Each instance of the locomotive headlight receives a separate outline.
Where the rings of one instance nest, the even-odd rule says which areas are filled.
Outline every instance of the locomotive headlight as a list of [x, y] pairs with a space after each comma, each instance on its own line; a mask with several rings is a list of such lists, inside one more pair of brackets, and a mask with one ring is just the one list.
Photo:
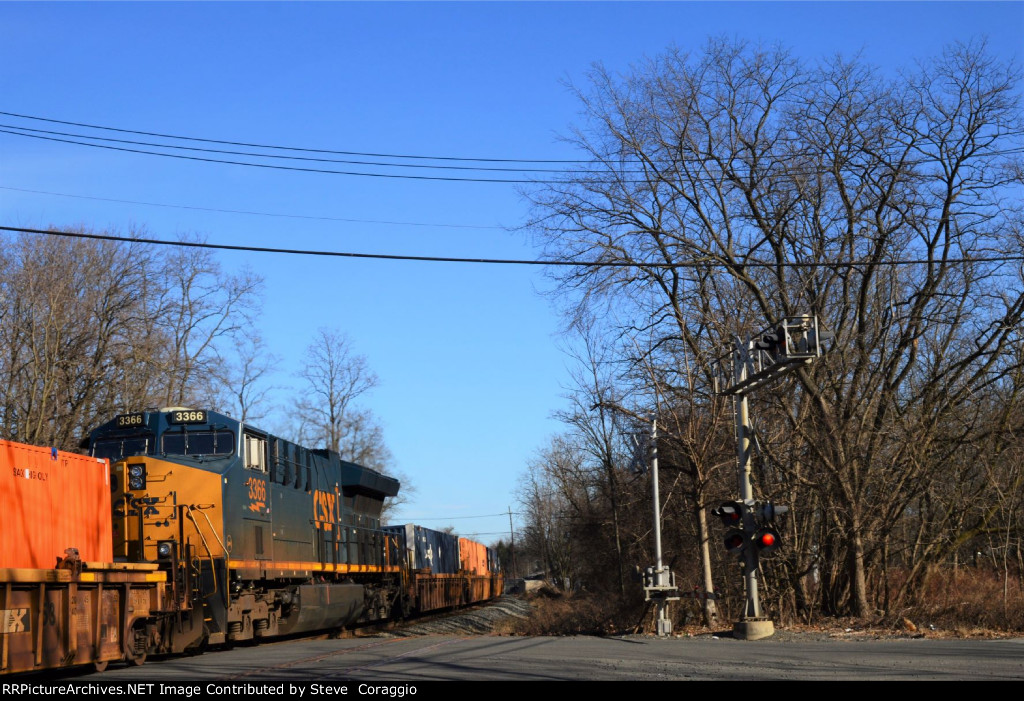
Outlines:
[[174, 551], [174, 541], [159, 541], [157, 547], [157, 555], [158, 559], [171, 559]]
[[134, 490], [141, 490], [145, 488], [146, 484], [146, 473], [145, 466], [140, 464], [136, 464], [129, 467], [128, 480], [129, 489]]

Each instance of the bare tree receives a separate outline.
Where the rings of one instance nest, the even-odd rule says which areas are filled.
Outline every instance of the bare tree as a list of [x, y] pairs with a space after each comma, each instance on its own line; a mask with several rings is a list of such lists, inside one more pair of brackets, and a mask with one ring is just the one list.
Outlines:
[[151, 281], [152, 259], [140, 246], [49, 237], [7, 236], [0, 259], [0, 320], [0, 372], [3, 376], [0, 409], [5, 436], [26, 442], [49, 444], [68, 449], [76, 446], [84, 431], [128, 402], [146, 395], [150, 384], [143, 382], [127, 386], [119, 380], [135, 368], [129, 349], [134, 339], [143, 336], [139, 321], [147, 316], [142, 291]]
[[339, 331], [321, 328], [307, 349], [303, 365], [298, 375], [304, 382], [304, 391], [296, 403], [297, 414], [302, 420], [302, 431], [308, 439], [347, 457], [353, 452], [346, 441], [353, 437], [353, 421], [358, 420], [358, 413], [354, 411], [353, 401], [378, 385], [378, 378], [370, 369], [365, 357], [354, 353], [348, 338]]
[[257, 421], [267, 416], [268, 408], [266, 404], [269, 393], [275, 389], [274, 385], [267, 384], [267, 379], [280, 360], [276, 355], [267, 353], [263, 340], [257, 329], [252, 329], [247, 333], [239, 335], [234, 341], [235, 361], [224, 360], [218, 374], [222, 398], [218, 400], [218, 404], [224, 407], [226, 412], [242, 421]]
[[613, 372], [610, 368], [610, 352], [597, 332], [593, 320], [580, 315], [572, 324], [579, 342], [579, 350], [576, 356], [578, 367], [573, 373], [574, 389], [568, 396], [570, 406], [568, 410], [556, 413], [556, 417], [569, 426], [578, 440], [578, 444], [594, 466], [595, 482], [607, 501], [610, 510], [611, 540], [614, 546], [618, 593], [620, 598], [625, 598], [626, 567], [622, 527], [622, 494], [620, 474], [624, 458], [621, 446], [623, 437], [616, 419], [616, 413], [621, 401], [621, 389], [617, 388]]
[[0, 262], [0, 378], [0, 418], [5, 436], [27, 442], [73, 449], [92, 426], [118, 412], [137, 410], [163, 402], [202, 398], [221, 366], [221, 342], [242, 325], [238, 311], [255, 305], [258, 280], [251, 276], [224, 276], [211, 258], [156, 251], [139, 243], [119, 243], [54, 236], [5, 236]]
[[182, 247], [171, 249], [164, 259], [160, 278], [164, 283], [157, 298], [154, 311], [157, 327], [170, 341], [164, 356], [164, 390], [163, 402], [167, 405], [210, 402], [216, 392], [216, 376], [223, 374], [222, 361], [216, 351], [219, 343], [233, 340], [239, 335], [252, 335], [252, 315], [257, 303], [262, 279], [245, 269], [237, 274], [226, 274], [208, 250]]
[[343, 333], [322, 327], [308, 348], [299, 376], [305, 381], [295, 405], [298, 424], [294, 430], [297, 442], [323, 446], [339, 453], [342, 459], [357, 463], [399, 479], [403, 483], [399, 496], [389, 500], [382, 517], [385, 521], [397, 507], [406, 502], [416, 490], [410, 478], [395, 466], [393, 456], [384, 440], [382, 427], [373, 412], [358, 405], [356, 400], [378, 385], [378, 378], [371, 370], [365, 357], [354, 352], [350, 341]]
[[586, 467], [583, 449], [567, 437], [554, 437], [547, 448], [541, 451], [520, 479], [518, 500], [526, 517], [517, 556], [525, 562], [532, 561], [546, 571], [549, 578], [562, 588], [591, 583], [594, 572], [605, 559], [591, 547], [602, 539], [590, 537], [600, 522], [592, 502], [593, 472]]
[[[732, 338], [801, 312], [816, 312], [836, 334], [835, 349], [825, 361], [799, 371], [798, 381], [772, 393], [760, 406], [765, 424], [775, 421], [786, 430], [764, 432], [786, 437], [793, 462], [775, 462], [775, 489], [798, 483], [815, 487], [825, 499], [811, 524], [819, 533], [799, 540], [829, 557], [820, 593], [826, 610], [866, 615], [882, 602], [869, 570], [889, 558], [893, 532], [949, 459], [978, 433], [982, 416], [978, 393], [990, 394], [1018, 370], [1024, 291], [1020, 269], [1011, 266], [1023, 220], [1010, 189], [1021, 184], [1017, 137], [1023, 129], [1015, 72], [987, 57], [982, 46], [957, 46], [896, 80], [883, 78], [862, 62], [837, 59], [807, 67], [782, 50], [714, 40], [697, 56], [671, 51], [618, 78], [596, 68], [591, 92], [577, 91], [591, 121], [573, 139], [592, 159], [565, 183], [551, 183], [531, 194], [537, 211], [532, 224], [551, 259], [586, 264], [555, 271], [573, 305], [613, 304], [647, 343], [641, 349], [670, 385], [701, 397], [709, 395], [708, 364]], [[678, 382], [684, 357], [693, 365], [692, 384]]]

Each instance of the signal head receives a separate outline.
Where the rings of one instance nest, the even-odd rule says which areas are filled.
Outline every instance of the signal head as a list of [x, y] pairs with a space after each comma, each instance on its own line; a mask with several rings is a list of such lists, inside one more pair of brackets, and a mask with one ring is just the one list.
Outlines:
[[723, 503], [711, 512], [711, 514], [720, 518], [724, 526], [729, 527], [742, 527], [745, 510], [745, 505], [741, 502], [733, 501], [723, 502]]
[[758, 554], [765, 555], [770, 554], [776, 550], [781, 544], [781, 539], [778, 532], [774, 527], [767, 526], [759, 529], [753, 538], [753, 542], [758, 551]]
[[726, 551], [730, 554], [740, 553], [747, 547], [747, 538], [741, 531], [734, 529], [730, 529], [723, 542]]

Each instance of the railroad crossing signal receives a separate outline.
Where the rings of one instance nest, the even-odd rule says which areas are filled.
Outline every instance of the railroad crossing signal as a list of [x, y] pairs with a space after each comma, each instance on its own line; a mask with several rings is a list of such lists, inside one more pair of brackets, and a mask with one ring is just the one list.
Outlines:
[[742, 395], [810, 363], [825, 352], [825, 342], [835, 338], [835, 334], [822, 328], [816, 315], [804, 314], [798, 316], [786, 317], [743, 341], [740, 337], [735, 339], [734, 347], [713, 362], [712, 370], [716, 394]]
[[790, 507], [773, 504], [770, 500], [762, 503], [758, 503], [756, 512], [757, 530], [753, 535], [753, 542], [757, 550], [758, 555], [767, 555], [773, 553], [782, 543], [775, 521], [776, 517], [787, 512]]
[[773, 357], [777, 357], [785, 351], [784, 343], [780, 343], [785, 333], [783, 329], [776, 327], [765, 332], [759, 337], [752, 341], [753, 348], [765, 352]]
[[722, 503], [720, 506], [712, 511], [713, 515], [719, 517], [722, 521], [723, 525], [727, 527], [742, 526], [744, 514], [746, 513], [746, 506], [743, 502], [737, 501], [728, 501]]
[[770, 526], [766, 526], [759, 529], [753, 538], [753, 542], [757, 550], [758, 556], [770, 554], [780, 545], [780, 538], [776, 529]]
[[723, 542], [727, 553], [732, 554], [739, 554], [747, 547], [747, 538], [745, 534], [738, 530], [731, 530], [726, 536]]
[[712, 511], [712, 515], [718, 517], [727, 530], [722, 543], [729, 554], [741, 554], [749, 547], [753, 547], [754, 563], [759, 555], [767, 555], [772, 553], [783, 543], [775, 522], [778, 515], [788, 512], [789, 507], [775, 505], [769, 501], [762, 502], [726, 501]]
[[741, 501], [726, 501], [712, 511], [713, 515], [718, 517], [727, 530], [723, 543], [726, 550], [729, 554], [737, 554], [746, 549], [749, 540], [748, 525], [751, 519], [748, 505]]
[[758, 505], [758, 521], [761, 523], [774, 523], [776, 517], [789, 511], [789, 506], [775, 505], [770, 501], [766, 501]]
[[735, 405], [739, 490], [743, 504], [753, 509], [753, 514], [741, 509], [739, 523], [732, 524], [735, 518], [725, 503], [715, 511], [729, 530], [725, 542], [726, 551], [743, 553], [746, 598], [744, 613], [734, 632], [747, 639], [757, 639], [771, 635], [773, 631], [771, 621], [762, 618], [757, 583], [759, 553], [769, 554], [781, 545], [781, 540], [774, 524], [775, 514], [784, 512], [785, 508], [754, 502], [750, 476], [750, 448], [753, 431], [749, 418], [748, 394], [810, 364], [827, 350], [824, 341], [835, 338], [835, 334], [822, 328], [816, 315], [808, 313], [779, 319], [759, 333], [744, 339], [734, 336], [732, 347], [712, 363], [712, 375], [715, 394], [734, 396]]

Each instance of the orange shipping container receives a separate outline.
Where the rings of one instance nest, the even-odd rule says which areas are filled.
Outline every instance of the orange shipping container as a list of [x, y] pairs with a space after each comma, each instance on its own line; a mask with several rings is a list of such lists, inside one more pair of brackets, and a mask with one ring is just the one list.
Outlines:
[[77, 548], [82, 561], [112, 562], [110, 467], [107, 461], [52, 449], [0, 440], [0, 568], [52, 569], [68, 548]]
[[486, 547], [479, 543], [460, 537], [459, 541], [460, 557], [460, 563], [463, 570], [475, 574], [487, 574], [487, 558]]

